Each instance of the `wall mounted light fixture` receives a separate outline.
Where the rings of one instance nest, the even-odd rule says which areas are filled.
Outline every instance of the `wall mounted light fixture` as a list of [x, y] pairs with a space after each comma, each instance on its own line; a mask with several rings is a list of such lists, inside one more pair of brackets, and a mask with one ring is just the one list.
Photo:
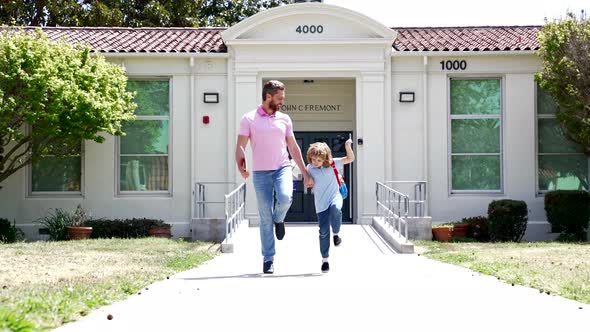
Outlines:
[[399, 92], [399, 102], [414, 102], [415, 100], [415, 93], [413, 92]]
[[205, 92], [203, 95], [203, 102], [206, 103], [219, 103], [219, 93], [209, 93]]

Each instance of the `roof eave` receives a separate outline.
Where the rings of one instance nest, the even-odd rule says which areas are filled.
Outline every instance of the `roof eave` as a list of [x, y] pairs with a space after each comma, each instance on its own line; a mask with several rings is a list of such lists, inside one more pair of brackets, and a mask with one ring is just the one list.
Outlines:
[[422, 56], [481, 56], [483, 55], [488, 56], [492, 55], [496, 56], [515, 55], [535, 55], [535, 50], [526, 50], [496, 51], [402, 51], [392, 50], [392, 57]]
[[101, 55], [107, 58], [137, 58], [148, 57], [152, 58], [156, 57], [169, 58], [228, 58], [229, 56], [227, 52], [161, 52], [110, 52], [98, 51], [100, 52], [93, 51], [92, 53]]

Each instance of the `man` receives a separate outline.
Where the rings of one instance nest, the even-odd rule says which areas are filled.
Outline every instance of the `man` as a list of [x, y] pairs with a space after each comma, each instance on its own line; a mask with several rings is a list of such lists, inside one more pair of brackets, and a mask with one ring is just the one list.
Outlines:
[[282, 240], [285, 234], [284, 219], [291, 205], [293, 188], [293, 181], [289, 153], [303, 174], [304, 182], [306, 187], [312, 187], [313, 183], [305, 167], [300, 148], [295, 139], [291, 120], [289, 116], [279, 111], [284, 102], [285, 96], [285, 85], [279, 81], [271, 80], [264, 85], [262, 93], [262, 104], [256, 109], [247, 113], [241, 118], [235, 154], [236, 163], [243, 178], [247, 180], [251, 171], [246, 167], [245, 156], [245, 147], [250, 139], [253, 158], [253, 181], [259, 209], [261, 246], [263, 258], [263, 273], [269, 274], [274, 272], [275, 241], [273, 234], [273, 224], [277, 239]]

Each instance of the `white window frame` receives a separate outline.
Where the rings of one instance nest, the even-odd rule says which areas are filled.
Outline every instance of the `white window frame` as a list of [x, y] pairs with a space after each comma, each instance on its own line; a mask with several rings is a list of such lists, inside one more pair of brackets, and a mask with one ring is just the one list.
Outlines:
[[[504, 152], [504, 140], [505, 106], [505, 78], [501, 75], [492, 75], [488, 76], [476, 75], [466, 75], [464, 76], [448, 76], [446, 80], [447, 84], [447, 166], [448, 192], [449, 196], [462, 195], [473, 195], [500, 196], [504, 194]], [[465, 115], [455, 115], [451, 114], [451, 80], [500, 80], [500, 114], [496, 115], [473, 115], [469, 114]], [[461, 190], [453, 189], [452, 166], [452, 157], [456, 155], [493, 156], [499, 156], [500, 170], [500, 188], [497, 190]], [[500, 122], [500, 132], [499, 153], [452, 153], [452, 119], [498, 119]]]
[[[172, 164], [173, 148], [172, 136], [173, 131], [172, 118], [173, 102], [172, 98], [173, 84], [173, 78], [170, 76], [129, 76], [128, 81], [136, 81], [140, 80], [147, 81], [168, 81], [169, 85], [169, 90], [168, 94], [169, 102], [169, 110], [168, 115], [136, 115], [136, 119], [133, 121], [142, 120], [168, 120], [168, 190], [162, 191], [122, 191], [120, 185], [120, 163], [121, 157], [120, 148], [121, 140], [119, 136], [116, 137], [115, 144], [115, 189], [116, 197], [172, 197], [173, 163]], [[150, 154], [144, 156], [160, 156], [158, 155]]]

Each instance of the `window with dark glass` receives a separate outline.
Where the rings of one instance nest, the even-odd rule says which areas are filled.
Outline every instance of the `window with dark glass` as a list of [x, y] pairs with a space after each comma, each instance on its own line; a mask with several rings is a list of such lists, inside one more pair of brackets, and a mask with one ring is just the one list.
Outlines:
[[142, 80], [128, 80], [128, 89], [137, 93], [134, 101], [138, 105], [135, 114], [137, 119], [123, 124], [123, 131], [127, 134], [119, 138], [119, 191], [123, 193], [134, 192], [168, 192], [170, 176], [169, 171], [170, 85], [169, 79], [142, 79]]
[[539, 192], [561, 189], [566, 190], [588, 190], [588, 158], [584, 155], [582, 146], [568, 139], [565, 130], [556, 117], [558, 106], [551, 96], [539, 87], [537, 87], [537, 99], [536, 103], [537, 107], [538, 159], [538, 171], [537, 175]]
[[500, 78], [464, 79], [458, 79], [452, 78], [450, 82], [450, 162], [451, 192], [483, 191], [502, 191], [502, 153], [501, 132], [502, 122], [501, 117], [502, 111], [501, 82]]
[[54, 155], [48, 154], [41, 155], [31, 166], [31, 182], [30, 192], [35, 194], [40, 193], [77, 193], [81, 192], [82, 175], [81, 177], [82, 169], [81, 145], [73, 155], [66, 157], [58, 157]]

